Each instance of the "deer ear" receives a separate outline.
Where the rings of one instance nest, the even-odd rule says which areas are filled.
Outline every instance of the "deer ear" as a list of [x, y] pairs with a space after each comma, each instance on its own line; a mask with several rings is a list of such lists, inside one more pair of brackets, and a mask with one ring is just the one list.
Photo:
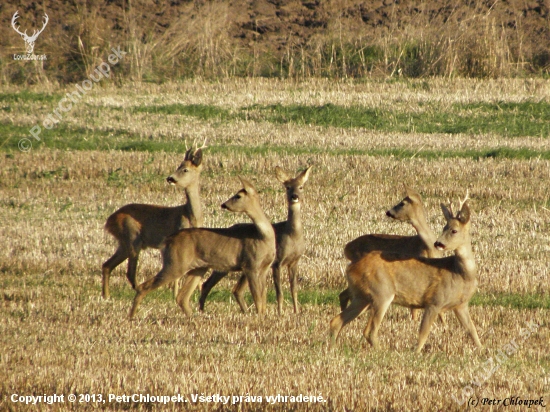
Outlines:
[[447, 222], [448, 221], [454, 216], [452, 216], [452, 212], [442, 203], [440, 205], [445, 218]]
[[411, 199], [419, 203], [423, 202], [422, 201], [422, 199], [419, 193], [413, 189], [407, 186], [405, 186], [406, 195]]
[[248, 193], [256, 193], [255, 186], [254, 188], [253, 184], [246, 179], [241, 176], [239, 176], [239, 178], [243, 186], [244, 190]]
[[185, 153], [184, 157], [184, 161], [189, 160], [191, 160], [192, 155], [191, 152], [192, 154], [192, 149], [188, 149]]
[[200, 166], [202, 162], [202, 154], [203, 156], [202, 149], [200, 149], [200, 148], [196, 150], [192, 157], [192, 163], [196, 166]]
[[301, 185], [303, 185], [308, 180], [310, 171], [312, 167], [313, 166], [309, 166], [296, 177], [297, 182]]
[[282, 183], [283, 183], [291, 179], [288, 175], [283, 169], [278, 166], [276, 166], [275, 171], [276, 178]]
[[470, 219], [470, 211], [467, 200], [465, 201], [462, 206], [461, 210], [457, 213], [457, 218], [460, 222], [464, 224], [468, 222]]

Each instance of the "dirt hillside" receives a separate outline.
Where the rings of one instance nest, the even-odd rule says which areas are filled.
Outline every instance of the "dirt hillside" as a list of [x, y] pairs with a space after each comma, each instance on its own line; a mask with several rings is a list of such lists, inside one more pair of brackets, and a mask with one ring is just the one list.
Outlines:
[[[224, 54], [227, 61], [233, 59], [235, 73], [237, 64], [250, 65], [243, 55], [256, 62], [259, 56], [268, 56], [273, 66], [288, 58], [289, 64], [305, 52], [330, 54], [335, 45], [350, 45], [361, 52], [364, 60], [368, 45], [377, 45], [378, 50], [393, 44], [413, 44], [430, 41], [431, 46], [449, 49], [456, 43], [469, 39], [465, 46], [457, 51], [458, 56], [469, 48], [485, 46], [484, 54], [498, 53], [516, 64], [547, 69], [550, 62], [550, 23], [549, 18], [550, 0], [508, 0], [466, 1], [431, 0], [422, 1], [402, 0], [349, 1], [341, 0], [326, 1], [266, 0], [197, 1], [174, 0], [130, 0], [84, 1], [52, 0], [34, 1], [8, 0], [0, 3], [0, 45], [4, 73], [8, 63], [13, 63], [12, 53], [24, 53], [24, 43], [10, 25], [14, 11], [19, 10], [19, 23], [22, 30], [40, 27], [44, 12], [48, 13], [50, 20], [47, 28], [37, 39], [36, 53], [48, 53], [53, 56], [45, 66], [49, 68], [73, 62], [81, 67], [92, 64], [109, 45], [124, 43], [146, 59], [152, 55], [149, 69], [164, 59], [176, 60], [186, 53], [186, 66], [194, 59], [201, 64], [211, 60], [211, 65], [219, 64], [219, 56]], [[330, 61], [338, 57], [334, 51]], [[72, 71], [65, 68], [64, 76]], [[146, 72], [148, 63], [142, 63]]]

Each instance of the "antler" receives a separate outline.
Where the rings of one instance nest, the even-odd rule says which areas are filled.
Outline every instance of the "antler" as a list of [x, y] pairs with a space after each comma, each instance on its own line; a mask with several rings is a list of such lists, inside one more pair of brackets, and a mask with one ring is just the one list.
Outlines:
[[449, 209], [451, 216], [454, 216], [454, 213], [452, 209], [452, 203], [450, 199], [448, 198], [447, 197], [447, 201], [449, 204]]
[[461, 201], [459, 197], [459, 210], [461, 210], [465, 202], [470, 199], [469, 196], [469, 189], [467, 188], [466, 194], [465, 198]]
[[207, 140], [207, 138], [205, 138], [205, 139], [202, 146], [199, 148], [197, 148], [197, 150], [202, 149], [204, 149], [208, 147], [206, 144]]
[[19, 34], [24, 37], [28, 37], [28, 35], [26, 33], [26, 29], [24, 33], [20, 32], [17, 26], [16, 28], [16, 21], [19, 16], [18, 13], [18, 11], [16, 11], [12, 18], [12, 19], [11, 23], [14, 30]]

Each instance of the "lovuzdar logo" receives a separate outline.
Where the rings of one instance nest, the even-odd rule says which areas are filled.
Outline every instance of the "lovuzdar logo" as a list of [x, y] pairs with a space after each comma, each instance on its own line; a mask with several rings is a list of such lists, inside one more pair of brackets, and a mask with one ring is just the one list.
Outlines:
[[46, 55], [34, 55], [34, 49], [36, 40], [38, 37], [44, 30], [48, 23], [49, 19], [48, 15], [45, 12], [44, 16], [43, 27], [39, 30], [34, 30], [32, 35], [28, 35], [26, 29], [24, 32], [20, 32], [17, 20], [19, 17], [17, 10], [13, 15], [11, 23], [13, 28], [23, 39], [25, 41], [26, 55], [20, 55], [14, 54], [14, 60], [46, 60]]

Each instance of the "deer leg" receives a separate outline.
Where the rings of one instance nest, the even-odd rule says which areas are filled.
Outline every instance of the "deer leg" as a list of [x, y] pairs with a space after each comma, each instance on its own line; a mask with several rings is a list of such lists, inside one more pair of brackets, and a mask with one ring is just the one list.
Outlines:
[[334, 344], [342, 328], [361, 314], [370, 303], [370, 300], [365, 299], [357, 297], [352, 300], [350, 305], [344, 309], [341, 313], [332, 319], [330, 323], [330, 332], [332, 344]]
[[442, 310], [438, 315], [439, 320], [443, 327], [444, 328], [446, 328], [447, 324], [444, 312]]
[[262, 313], [265, 314], [267, 310], [267, 277], [269, 273], [271, 266], [269, 265], [263, 272], [260, 279], [261, 283], [261, 297]]
[[[414, 322], [417, 319], [420, 309], [410, 309], [411, 317]], [[446, 327], [447, 323], [446, 322], [445, 316], [443, 312], [440, 312], [438, 316], [439, 320], [443, 326], [444, 327]]]
[[294, 313], [297, 314], [299, 313], [299, 305], [297, 293], [298, 268], [298, 262], [294, 262], [288, 269], [289, 273], [290, 288], [293, 301], [294, 309]]
[[351, 299], [351, 293], [349, 289], [347, 288], [339, 294], [339, 299], [341, 310], [344, 311], [348, 304]]
[[202, 284], [200, 296], [199, 301], [199, 307], [200, 311], [204, 311], [205, 302], [207, 297], [211, 290], [219, 281], [225, 277], [229, 273], [225, 272], [213, 271], [206, 281]]
[[260, 271], [250, 272], [246, 272], [246, 278], [248, 281], [250, 291], [258, 314], [264, 314], [266, 306], [264, 300], [266, 300], [266, 294], [265, 279], [262, 280], [262, 277], [265, 277], [267, 270], [264, 270], [263, 273]]
[[239, 279], [237, 283], [233, 288], [232, 292], [236, 300], [239, 305], [242, 312], [244, 313], [246, 312], [248, 308], [245, 300], [244, 299], [244, 290], [246, 287], [248, 283], [247, 277], [243, 274]]
[[369, 343], [376, 349], [379, 349], [378, 333], [381, 322], [393, 300], [394, 296], [393, 294], [392, 296], [385, 300], [377, 299], [373, 300], [371, 312], [371, 316], [368, 323], [366, 328], [364, 331], [364, 335]]
[[467, 304], [458, 307], [453, 310], [455, 314], [462, 325], [468, 332], [470, 336], [478, 348], [482, 348], [483, 347], [480, 341], [475, 327], [472, 321], [470, 316], [469, 311]]
[[373, 325], [373, 319], [372, 306], [369, 310], [370, 312], [368, 315], [369, 318], [368, 319], [367, 325], [364, 330], [363, 332], [363, 336], [368, 340], [368, 338], [371, 333], [371, 332]]
[[137, 262], [138, 264], [139, 253], [134, 255], [129, 256], [128, 261], [127, 278], [131, 285], [134, 291], [137, 285], [136, 282]]
[[272, 274], [274, 286], [275, 290], [278, 309], [278, 314], [281, 315], [283, 307], [284, 299], [283, 292], [282, 292], [280, 276], [281, 271], [281, 267], [279, 261], [273, 264], [272, 270]]
[[189, 302], [190, 298], [198, 285], [202, 277], [209, 269], [200, 268], [191, 271], [188, 273], [176, 298], [176, 302], [187, 316], [191, 316], [193, 312], [190, 306]]
[[132, 241], [129, 253], [127, 274], [127, 278], [135, 291], [137, 285], [136, 280], [136, 276], [138, 260], [142, 245], [140, 239], [136, 238]]
[[179, 279], [177, 280], [176, 280], [170, 285], [169, 286], [172, 290], [173, 297], [177, 300], [177, 297], [181, 288], [180, 281], [180, 279]]
[[432, 324], [436, 318], [440, 310], [440, 309], [433, 306], [428, 306], [424, 311], [423, 317], [421, 323], [419, 332], [418, 345], [417, 343], [416, 353], [420, 353], [422, 349], [425, 344], [431, 328]]
[[102, 268], [102, 295], [104, 299], [108, 299], [110, 297], [109, 288], [109, 284], [110, 274], [112, 270], [113, 270], [125, 260], [128, 258], [128, 255], [124, 249], [120, 245], [113, 255], [108, 260], [103, 263]]
[[[167, 270], [163, 267], [159, 273], [155, 277], [150, 278], [141, 284], [136, 287], [136, 295], [129, 316], [130, 320], [134, 317], [138, 307], [142, 300], [152, 291], [179, 278], [178, 273], [174, 273], [169, 270]], [[184, 273], [187, 271], [183, 271]]]

